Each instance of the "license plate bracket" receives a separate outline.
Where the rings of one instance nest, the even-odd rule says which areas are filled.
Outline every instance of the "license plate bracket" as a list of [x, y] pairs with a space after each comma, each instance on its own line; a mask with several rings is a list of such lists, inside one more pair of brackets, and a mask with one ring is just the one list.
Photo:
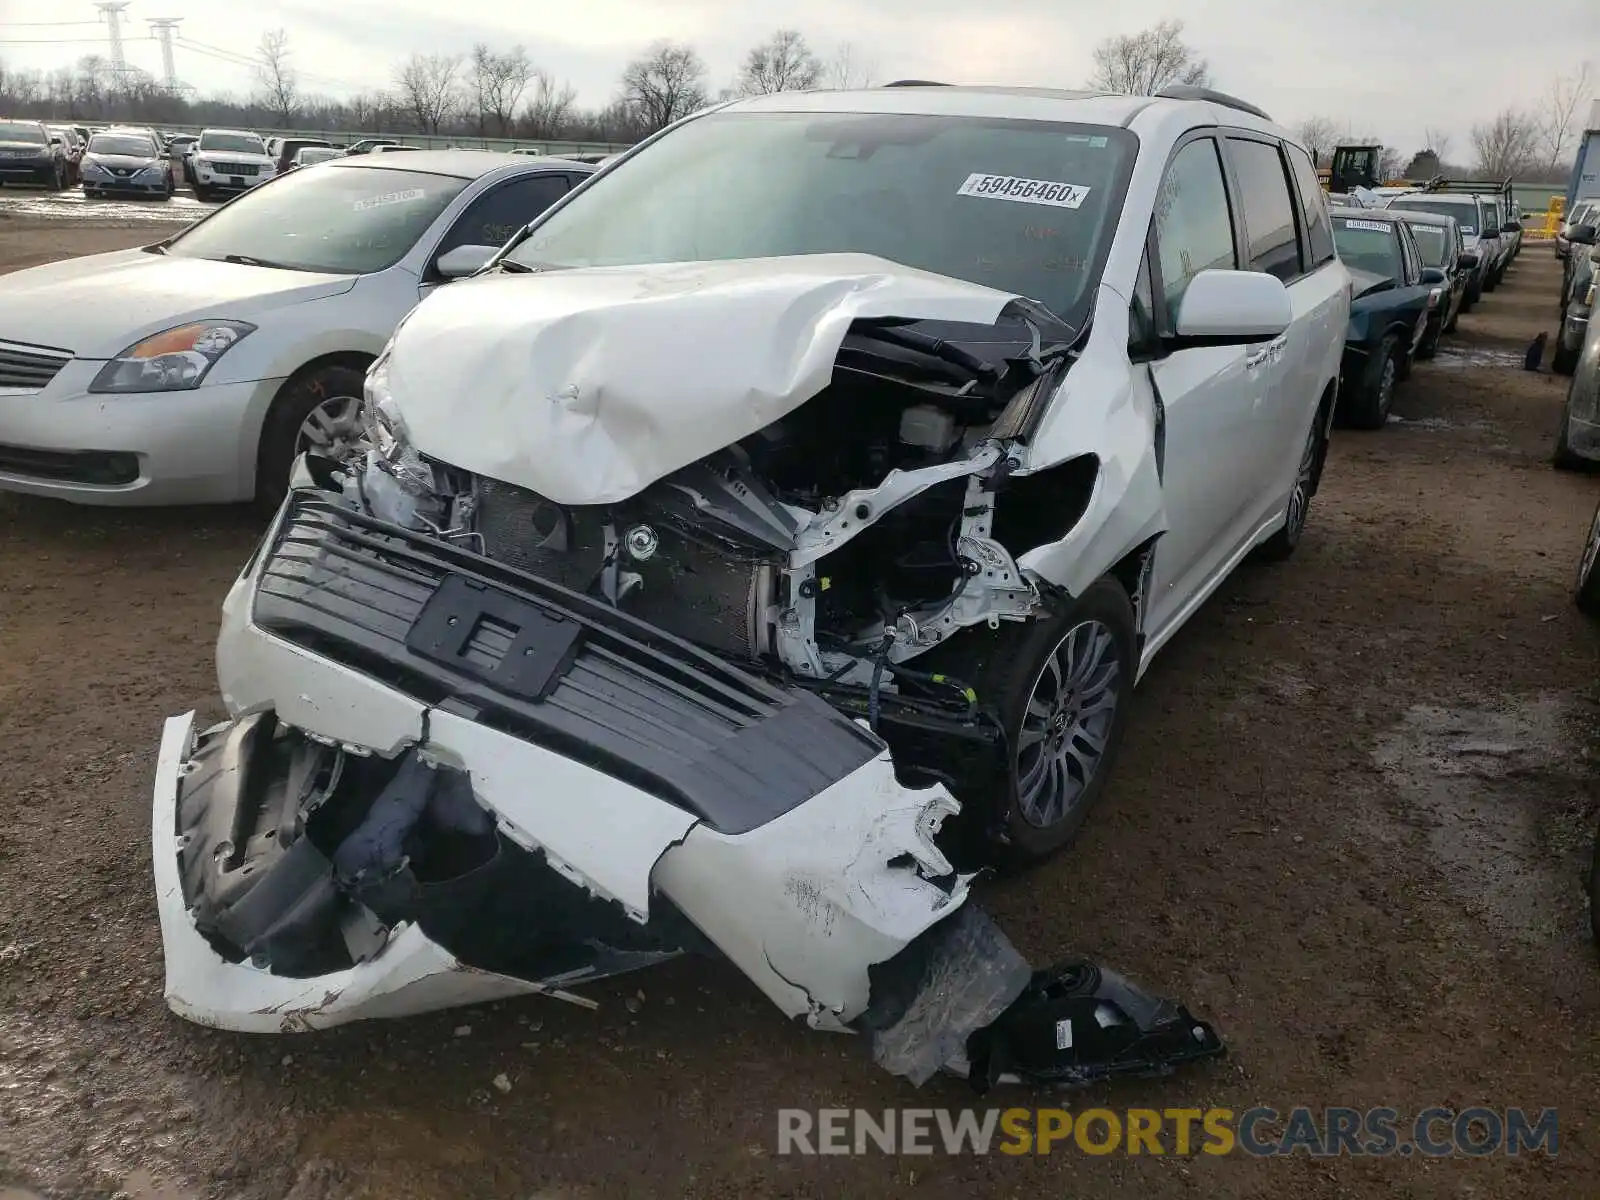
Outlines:
[[582, 625], [534, 603], [466, 576], [450, 574], [438, 586], [407, 633], [406, 645], [413, 653], [493, 686], [497, 690], [531, 702], [543, 699], [569, 668], [577, 653]]

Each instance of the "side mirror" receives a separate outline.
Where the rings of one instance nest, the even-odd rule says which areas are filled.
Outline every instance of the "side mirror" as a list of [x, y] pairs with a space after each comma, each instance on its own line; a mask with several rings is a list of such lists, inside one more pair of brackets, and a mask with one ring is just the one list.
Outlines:
[[1481, 261], [1479, 255], [1473, 252], [1462, 252], [1457, 259], [1458, 270], [1467, 271], [1475, 270]]
[[1177, 339], [1216, 345], [1246, 344], [1276, 338], [1288, 328], [1293, 318], [1292, 304], [1284, 284], [1274, 276], [1259, 272], [1207, 268], [1192, 279], [1180, 302], [1176, 322]]
[[1517, 221], [1509, 221], [1501, 226], [1501, 232], [1508, 234], [1515, 234], [1522, 231], [1522, 226]]
[[1441, 285], [1448, 282], [1447, 274], [1439, 267], [1424, 267], [1419, 277], [1421, 285], [1434, 286]]
[[446, 279], [458, 279], [474, 274], [488, 263], [498, 251], [497, 247], [474, 244], [465, 244], [457, 247], [440, 256], [435, 263], [435, 270]]
[[1596, 245], [1597, 235], [1597, 228], [1594, 224], [1584, 223], [1568, 227], [1563, 236], [1572, 244], [1591, 246]]

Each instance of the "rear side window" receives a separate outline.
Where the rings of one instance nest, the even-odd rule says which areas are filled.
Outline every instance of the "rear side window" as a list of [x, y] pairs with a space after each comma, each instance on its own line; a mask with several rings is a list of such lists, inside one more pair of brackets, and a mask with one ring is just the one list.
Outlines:
[[1331, 231], [1325, 196], [1309, 155], [1298, 147], [1286, 143], [1285, 147], [1306, 220], [1309, 257], [1308, 269], [1314, 269], [1335, 258], [1335, 247]]
[[1248, 260], [1250, 269], [1270, 274], [1286, 281], [1294, 279], [1302, 272], [1294, 207], [1282, 157], [1277, 145], [1229, 138], [1229, 147], [1249, 239]]
[[1202, 137], [1182, 147], [1168, 167], [1155, 207], [1155, 224], [1162, 289], [1169, 322], [1175, 318], [1177, 306], [1194, 276], [1208, 268], [1236, 269], [1237, 258], [1228, 198], [1216, 141]]

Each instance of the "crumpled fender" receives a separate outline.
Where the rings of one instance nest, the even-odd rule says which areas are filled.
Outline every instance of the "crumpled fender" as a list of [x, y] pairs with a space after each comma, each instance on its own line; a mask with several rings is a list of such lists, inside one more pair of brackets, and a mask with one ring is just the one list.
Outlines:
[[1127, 344], [1129, 300], [1102, 284], [1093, 320], [1103, 327], [1065, 377], [1058, 395], [1023, 455], [1018, 475], [1030, 474], [1088, 454], [1098, 461], [1098, 472], [1086, 510], [1076, 524], [1057, 541], [1025, 550], [1016, 560], [1023, 571], [1078, 596], [1132, 549], [1167, 531], [1168, 521], [1156, 449], [1157, 401], [1147, 370], [1114, 350]]

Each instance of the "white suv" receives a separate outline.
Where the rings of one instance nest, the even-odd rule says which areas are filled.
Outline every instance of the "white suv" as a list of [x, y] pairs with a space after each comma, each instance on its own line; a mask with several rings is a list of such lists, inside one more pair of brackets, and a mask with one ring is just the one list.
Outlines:
[[193, 184], [196, 197], [204, 201], [242, 192], [274, 177], [276, 165], [261, 137], [251, 132], [207, 128], [192, 149]]
[[[873, 1003], [868, 969], [926, 942], [966, 900], [968, 871], [983, 859], [1036, 859], [1066, 844], [1105, 785], [1139, 678], [1160, 649], [1250, 551], [1285, 557], [1299, 543], [1326, 454], [1350, 299], [1310, 156], [1259, 110], [1207, 91], [1143, 98], [986, 87], [909, 86], [755, 97], [686, 120], [629, 152], [514, 238], [483, 274], [431, 296], [406, 319], [366, 379], [370, 453], [348, 467], [307, 458], [285, 507], [226, 603], [218, 669], [233, 724], [196, 740], [190, 717], [169, 721], [157, 777], [157, 833], [233, 829], [227, 864], [199, 832], [156, 862], [172, 1002], [181, 1011], [230, 1028], [323, 1024], [535, 989], [680, 949], [684, 917], [787, 1012], [828, 1027], [855, 1027]], [[495, 855], [498, 835], [522, 857], [435, 922], [402, 895], [361, 884], [391, 877], [403, 839], [411, 867], [440, 887]], [[326, 863], [284, 856], [281, 812], [241, 812], [224, 761], [264, 797], [313, 786]], [[327, 918], [290, 922], [289, 872], [326, 870]], [[338, 931], [345, 900], [404, 943], [365, 956]], [[415, 763], [452, 779], [452, 813], [429, 825]], [[285, 890], [241, 920], [239, 869], [269, 881], [282, 865]], [[476, 939], [507, 922], [507, 937], [551, 952], [490, 959]]]

